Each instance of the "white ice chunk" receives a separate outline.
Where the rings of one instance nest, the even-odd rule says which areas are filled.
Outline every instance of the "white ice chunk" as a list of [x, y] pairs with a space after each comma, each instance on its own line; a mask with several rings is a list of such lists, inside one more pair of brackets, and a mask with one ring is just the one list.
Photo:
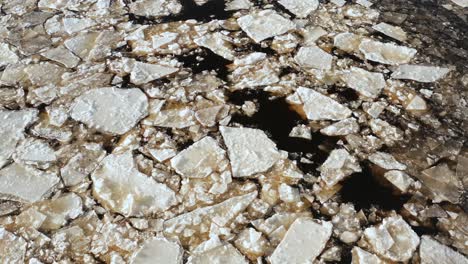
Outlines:
[[127, 132], [131, 129], [144, 117], [148, 114], [148, 100], [145, 94], [140, 90], [136, 88], [126, 89], [112, 88], [99, 88], [88, 91], [76, 98], [70, 109], [71, 117], [76, 120], [81, 122], [102, 132], [121, 135]]
[[297, 218], [292, 225], [291, 225], [282, 241], [277, 247], [271, 256], [270, 259], [271, 264], [298, 263], [312, 263], [323, 250], [331, 235], [333, 226], [330, 222], [316, 222], [310, 218], [304, 218]]
[[294, 23], [280, 15], [276, 12], [272, 10], [262, 10], [260, 12], [243, 16], [237, 19], [238, 24], [245, 33], [257, 43], [268, 38], [283, 34], [290, 30], [294, 29], [296, 27]]
[[229, 127], [221, 126], [220, 130], [228, 150], [229, 157], [231, 162], [232, 172], [234, 177], [238, 177], [249, 176], [258, 173], [267, 171], [270, 168], [279, 160], [281, 156], [275, 144], [262, 130], [249, 128], [243, 128]]
[[412, 65], [400, 65], [393, 73], [391, 77], [394, 79], [406, 79], [413, 80], [419, 82], [428, 83], [437, 81], [444, 77], [448, 74], [450, 70], [446, 68], [432, 66]]
[[325, 95], [324, 95], [309, 88], [300, 87], [296, 90], [304, 104], [303, 107], [308, 119], [313, 120], [342, 120], [347, 118], [353, 113], [350, 109]]

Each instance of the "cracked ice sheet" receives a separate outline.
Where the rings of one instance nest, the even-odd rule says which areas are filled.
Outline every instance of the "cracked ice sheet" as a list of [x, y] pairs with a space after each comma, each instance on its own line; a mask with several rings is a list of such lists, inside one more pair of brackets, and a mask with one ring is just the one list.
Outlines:
[[303, 108], [306, 114], [308, 119], [313, 120], [342, 120], [347, 118], [353, 113], [350, 109], [327, 96], [313, 90], [309, 88], [301, 87], [297, 91], [303, 103]]
[[274, 165], [281, 157], [281, 155], [277, 148], [275, 143], [267, 137], [267, 136], [262, 130], [249, 128], [224, 127], [220, 127], [221, 134], [228, 149], [228, 152], [231, 163], [233, 175], [235, 177], [243, 177], [266, 171]]
[[245, 16], [241, 17], [237, 20], [239, 25], [246, 34], [256, 42], [261, 42], [261, 41], [284, 33], [295, 28], [295, 24], [289, 20], [280, 15], [276, 12], [272, 10], [262, 10], [257, 13], [249, 14]]

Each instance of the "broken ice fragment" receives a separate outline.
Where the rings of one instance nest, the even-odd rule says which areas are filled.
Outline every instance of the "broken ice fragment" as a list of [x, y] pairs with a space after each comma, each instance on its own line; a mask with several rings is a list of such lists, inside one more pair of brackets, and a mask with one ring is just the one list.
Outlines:
[[246, 228], [239, 234], [235, 242], [236, 247], [243, 253], [248, 255], [251, 259], [259, 257], [263, 255], [267, 249], [268, 245], [268, 242], [261, 232], [256, 231], [254, 228]]
[[135, 126], [138, 121], [148, 114], [148, 100], [145, 94], [137, 88], [127, 89], [112, 88], [108, 87], [95, 89], [88, 91], [76, 98], [70, 109], [71, 117], [76, 120], [81, 122], [102, 132], [121, 135], [127, 132]]
[[149, 152], [151, 156], [155, 159], [160, 162], [163, 162], [177, 155], [177, 151], [173, 149], [169, 148], [162, 148], [160, 149], [148, 149]]
[[335, 36], [334, 39], [334, 46], [341, 50], [342, 50], [346, 52], [351, 53], [355, 52], [359, 50], [359, 46], [363, 38], [362, 36], [353, 33], [347, 32], [343, 32], [345, 33], [340, 33]]
[[87, 143], [83, 144], [78, 153], [71, 157], [68, 161], [60, 170], [63, 181], [66, 186], [73, 186], [78, 184], [82, 182], [98, 165], [101, 160], [105, 157], [106, 153], [99, 144], [93, 143]]
[[238, 177], [249, 176], [261, 172], [265, 172], [275, 164], [279, 160], [281, 156], [275, 144], [262, 130], [249, 128], [241, 128], [220, 126], [220, 130], [228, 150], [229, 158], [231, 162], [232, 172], [234, 177]]
[[379, 73], [370, 72], [360, 68], [352, 66], [350, 70], [343, 71], [342, 78], [346, 85], [351, 88], [355, 90], [363, 96], [373, 99], [377, 98], [380, 94], [381, 90], [385, 87], [386, 83], [383, 74]]
[[421, 260], [421, 264], [468, 264], [468, 259], [464, 256], [456, 251], [447, 246], [440, 243], [429, 236], [425, 235], [421, 237], [421, 242], [419, 251], [419, 255]]
[[308, 16], [311, 12], [316, 10], [317, 9], [319, 5], [319, 1], [317, 0], [279, 0], [278, 2], [291, 12], [294, 14], [299, 18], [304, 18]]
[[378, 101], [380, 102], [364, 103], [363, 106], [364, 111], [372, 117], [374, 118], [378, 118], [380, 114], [384, 111], [388, 104], [386, 102]]
[[221, 172], [218, 167], [226, 166], [227, 161], [225, 158], [225, 151], [219, 146], [217, 141], [211, 137], [207, 136], [191, 145], [191, 146], [181, 152], [171, 159], [171, 166], [180, 174], [186, 177], [193, 178], [203, 178], [214, 172]]
[[407, 38], [407, 35], [405, 31], [400, 27], [395, 26], [388, 24], [384, 22], [382, 22], [378, 24], [373, 26], [373, 29], [378, 31], [390, 37], [400, 41], [405, 42]]
[[168, 16], [172, 14], [177, 14], [182, 10], [182, 6], [178, 0], [138, 0], [130, 3], [129, 6], [130, 12], [136, 15], [141, 16], [151, 16], [155, 17]]
[[135, 84], [138, 85], [144, 84], [177, 72], [179, 70], [178, 68], [169, 66], [142, 62], [128, 59], [129, 60], [125, 60], [125, 70], [130, 73], [130, 81]]
[[300, 87], [296, 90], [304, 104], [303, 108], [306, 114], [308, 119], [316, 121], [317, 120], [341, 120], [348, 117], [353, 113], [350, 109], [342, 105], [329, 97], [324, 95], [309, 88]]
[[157, 49], [161, 47], [169, 44], [175, 41], [179, 35], [178, 33], [170, 32], [162, 32], [161, 34], [153, 35], [152, 36], [152, 47], [155, 49]]
[[446, 76], [450, 70], [446, 68], [431, 66], [411, 65], [405, 64], [407, 65], [401, 65], [395, 70], [391, 76], [394, 79], [406, 79], [413, 80], [419, 82], [428, 83], [437, 81]]
[[47, 9], [64, 9], [68, 7], [72, 8], [78, 3], [74, 2], [70, 2], [70, 3], [62, 1], [54, 0], [39, 0], [38, 6], [40, 10]]
[[346, 0], [333, 0], [329, 1], [340, 7], [344, 6], [346, 4]]
[[315, 42], [321, 37], [325, 35], [327, 35], [327, 31], [326, 31], [322, 28], [318, 26], [308, 26], [304, 28], [300, 31], [300, 34], [304, 37], [303, 41], [305, 46], [314, 45], [315, 45]]
[[45, 218], [40, 227], [41, 229], [46, 230], [54, 230], [59, 228], [65, 225], [70, 219], [74, 219], [79, 216], [82, 212], [82, 203], [81, 198], [77, 195], [73, 193], [68, 193], [58, 198], [50, 200], [46, 200], [38, 203], [34, 205], [38, 212], [42, 213], [45, 217]]
[[[220, 203], [210, 206], [199, 208], [189, 212], [180, 215], [164, 222], [164, 232], [167, 234], [172, 234], [174, 235], [183, 234], [184, 230], [191, 228], [197, 228], [199, 233], [205, 233], [209, 231], [208, 228], [212, 222], [221, 227], [225, 226], [233, 221], [234, 218], [240, 213], [244, 211], [257, 196], [257, 191], [230, 198]], [[202, 230], [202, 223], [208, 230]]]
[[25, 263], [24, 260], [28, 244], [21, 236], [17, 236], [10, 232], [9, 232], [4, 228], [0, 226], [0, 256], [1, 256], [0, 260], [4, 263]]
[[287, 34], [280, 35], [274, 37], [272, 42], [271, 47], [274, 50], [279, 54], [285, 54], [290, 53], [294, 51], [298, 45], [300, 40], [299, 39], [295, 34], [289, 33]]
[[424, 99], [423, 99], [418, 95], [416, 95], [412, 97], [409, 102], [405, 107], [406, 110], [416, 112], [420, 111], [424, 111], [428, 109], [428, 107]]
[[49, 59], [60, 63], [64, 65], [65, 67], [70, 68], [77, 66], [80, 61], [80, 58], [76, 56], [66, 48], [62, 45], [55, 48], [50, 49], [40, 54], [43, 56]]
[[10, 45], [9, 45], [5, 43], [0, 43], [0, 67], [2, 67], [9, 64], [16, 63], [19, 59], [19, 58], [15, 52], [11, 49]]
[[462, 181], [464, 185], [464, 186], [468, 186], [468, 177], [465, 177], [465, 175], [468, 175], [468, 153], [460, 155], [459, 154], [457, 161], [456, 174]]
[[27, 162], [50, 162], [56, 160], [56, 156], [54, 150], [44, 141], [32, 138], [28, 138], [20, 143], [20, 144], [16, 149], [16, 155], [18, 159]]
[[240, 10], [244, 9], [248, 9], [254, 5], [248, 0], [233, 0], [226, 3], [226, 7], [225, 10], [228, 11]]
[[94, 47], [96, 43], [96, 39], [98, 38], [99, 34], [98, 32], [81, 32], [76, 35], [64, 41], [64, 43], [65, 47], [75, 54], [77, 56], [83, 59], [87, 59], [88, 56], [90, 52]]
[[97, 24], [96, 23], [96, 22], [89, 18], [66, 17], [65, 17], [63, 19], [63, 25], [64, 31], [70, 35], [84, 30]]
[[131, 153], [127, 152], [120, 154], [111, 154], [104, 158], [99, 166], [93, 173], [91, 177], [93, 181], [93, 192], [96, 199], [108, 209], [122, 214], [126, 216], [142, 216], [147, 215], [165, 210], [177, 203], [174, 191], [173, 191], [164, 184], [158, 183], [151, 178], [140, 172], [137, 169]]
[[468, 0], [451, 0], [452, 2], [462, 7], [468, 7]]
[[384, 175], [385, 178], [402, 192], [404, 193], [408, 191], [409, 187], [414, 183], [414, 181], [409, 175], [404, 172], [396, 170], [387, 171]]
[[346, 119], [345, 119], [330, 125], [320, 130], [321, 133], [325, 135], [332, 136], [344, 136], [350, 134], [357, 133], [359, 130], [359, 125], [355, 118], [348, 118]]
[[[144, 120], [143, 119], [143, 124], [147, 125], [151, 125], [164, 127], [181, 128], [185, 128], [196, 124], [195, 117], [194, 118], [195, 113], [191, 108], [187, 106], [188, 107], [183, 107], [170, 109], [160, 110], [160, 108], [154, 109], [150, 109], [150, 116]], [[164, 101], [161, 102], [164, 104]]]
[[356, 4], [357, 3], [367, 8], [370, 8], [373, 4], [373, 3], [367, 0], [356, 0]]
[[[37, 210], [33, 207], [29, 207], [29, 208], [23, 211], [17, 216], [15, 218], [15, 225], [23, 227], [32, 227], [35, 229], [39, 229], [42, 224], [47, 217], [47, 216], [43, 214]], [[47, 201], [49, 200], [44, 200]]]
[[190, 256], [186, 264], [245, 264], [249, 263], [241, 253], [233, 246], [229, 243], [219, 243], [221, 244], [208, 249], [201, 252], [197, 252]]
[[342, 259], [342, 254], [343, 250], [342, 247], [338, 246], [332, 246], [327, 249], [321, 254], [320, 259], [321, 261], [330, 262], [340, 262]]
[[252, 223], [258, 230], [267, 235], [270, 240], [273, 244], [279, 244], [284, 237], [287, 230], [295, 220], [301, 217], [311, 217], [311, 212], [288, 213], [282, 212], [284, 213], [276, 213], [272, 216], [266, 219], [260, 219]]
[[216, 32], [211, 34], [207, 34], [201, 37], [194, 40], [195, 43], [200, 46], [205, 47], [211, 50], [218, 55], [228, 60], [234, 61], [234, 52], [231, 46], [231, 41], [229, 37], [219, 32]]
[[354, 247], [351, 252], [352, 252], [352, 263], [350, 264], [385, 264], [385, 262], [375, 255], [364, 250], [358, 247]]
[[234, 62], [234, 65], [241, 66], [252, 65], [265, 60], [267, 58], [267, 54], [262, 52], [252, 52], [252, 53], [236, 58]]
[[407, 63], [409, 63], [416, 54], [418, 52], [414, 49], [403, 46], [398, 46], [391, 43], [384, 43], [368, 39], [363, 39], [359, 46], [359, 50], [363, 53], [366, 59], [369, 60], [385, 64], [396, 65]]
[[261, 12], [246, 15], [241, 17], [237, 19], [238, 24], [245, 33], [257, 43], [268, 38], [283, 34], [290, 30], [294, 29], [296, 27], [294, 23], [280, 15], [272, 10], [262, 10]]
[[4, 165], [14, 152], [17, 144], [20, 140], [24, 138], [23, 132], [25, 128], [37, 119], [38, 110], [34, 109], [23, 109], [25, 110], [14, 111], [0, 110], [0, 138], [3, 138], [0, 141], [0, 168]]
[[298, 189], [290, 186], [286, 184], [282, 183], [279, 187], [278, 190], [280, 199], [284, 202], [289, 203], [295, 203], [300, 202], [300, 194]]
[[44, 63], [32, 64], [25, 67], [24, 71], [32, 84], [36, 86], [45, 86], [53, 84], [55, 85], [59, 85], [62, 79], [62, 76], [65, 72], [65, 68], [59, 66], [55, 64], [47, 62], [42, 62]]
[[359, 164], [357, 159], [349, 154], [349, 152], [344, 149], [334, 149], [330, 154], [326, 161], [320, 166], [321, 176], [322, 180], [329, 186], [333, 186], [346, 177], [356, 172], [361, 172], [361, 168]]
[[403, 139], [403, 131], [400, 129], [394, 126], [383, 120], [379, 119], [372, 119], [370, 122], [370, 126], [374, 134], [375, 134], [384, 141], [387, 145], [392, 146], [395, 142]]
[[330, 70], [332, 66], [333, 56], [316, 46], [314, 44], [313, 46], [303, 47], [300, 48], [294, 59], [301, 67], [307, 68], [311, 68], [321, 70]]
[[407, 166], [403, 164], [398, 161], [390, 154], [382, 152], [377, 152], [369, 156], [369, 160], [373, 163], [384, 169], [389, 170], [406, 170]]
[[323, 250], [331, 235], [333, 226], [330, 222], [316, 222], [310, 218], [298, 218], [289, 228], [285, 236], [281, 242], [270, 257], [270, 261], [272, 264], [295, 263], [312, 263]]
[[399, 262], [404, 262], [409, 260], [418, 246], [420, 241], [418, 236], [404, 220], [399, 215], [385, 218], [379, 226], [375, 227], [368, 227], [364, 232], [363, 241], [368, 244], [369, 248], [375, 253], [389, 260]]
[[300, 125], [298, 125], [292, 128], [291, 132], [289, 133], [289, 137], [301, 138], [308, 139], [312, 139], [311, 129], [307, 126], [302, 124]]
[[16, 163], [13, 163], [0, 170], [0, 195], [15, 200], [23, 201], [31, 203], [38, 201], [56, 185], [60, 181], [56, 174], [41, 171], [29, 166]]
[[211, 127], [216, 125], [217, 118], [219, 113], [221, 112], [224, 107], [223, 105], [217, 105], [219, 106], [215, 106], [201, 109], [197, 111], [196, 110], [195, 117], [198, 122], [207, 127]]
[[278, 75], [277, 64], [267, 59], [263, 58], [264, 53], [256, 53], [251, 54], [242, 59], [238, 60], [234, 63], [236, 65], [237, 63], [241, 64], [233, 71], [230, 77], [231, 81], [236, 82], [235, 87], [240, 89], [249, 88], [260, 86], [264, 86], [274, 84], [280, 80]]
[[146, 241], [143, 245], [135, 254], [133, 258], [131, 263], [136, 264], [164, 263], [165, 264], [183, 264], [183, 249], [178, 243], [170, 241], [164, 238], [153, 238], [153, 239]]
[[462, 196], [463, 189], [463, 185], [460, 180], [456, 175], [455, 172], [450, 169], [446, 163], [443, 163], [430, 168], [425, 170], [419, 175], [416, 176], [420, 179], [423, 185], [430, 189], [434, 196], [434, 202], [447, 201], [455, 204], [459, 203]]

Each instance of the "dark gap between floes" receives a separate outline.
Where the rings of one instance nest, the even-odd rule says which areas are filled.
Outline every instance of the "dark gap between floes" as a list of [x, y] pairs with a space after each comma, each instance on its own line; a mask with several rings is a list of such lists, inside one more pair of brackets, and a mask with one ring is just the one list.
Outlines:
[[209, 0], [204, 4], [200, 6], [196, 4], [194, 0], [181, 0], [179, 1], [182, 6], [182, 10], [177, 14], [161, 17], [152, 17], [138, 16], [134, 14], [130, 13], [128, 14], [129, 20], [134, 22], [135, 24], [148, 25], [181, 21], [184, 21], [192, 19], [202, 22], [207, 22], [218, 19], [219, 20], [224, 20], [230, 18], [233, 13], [232, 11], [225, 11], [226, 5], [224, 0]]
[[245, 45], [234, 47], [234, 51], [239, 52], [249, 52], [247, 53], [254, 52], [261, 52], [266, 54], [270, 56], [272, 56], [276, 54], [276, 51], [274, 50], [269, 46], [267, 46], [265, 47], [260, 44], [251, 42]]
[[340, 192], [343, 202], [349, 202], [355, 205], [355, 210], [368, 209], [374, 206], [384, 210], [400, 210], [403, 206], [411, 197], [407, 195], [396, 195], [390, 187], [385, 186], [380, 182], [378, 181], [377, 177], [383, 177], [374, 173], [369, 162], [361, 162], [362, 172], [353, 174], [343, 181], [343, 186]]
[[216, 71], [218, 78], [227, 81], [228, 72], [227, 65], [232, 63], [228, 60], [227, 60], [208, 49], [204, 48], [200, 48], [200, 52], [193, 52], [176, 56], [176, 59], [183, 64], [184, 67], [191, 69], [193, 74], [200, 73], [204, 71]]
[[[228, 96], [230, 102], [237, 105], [241, 105], [246, 101], [255, 101], [259, 107], [258, 111], [251, 117], [239, 114], [234, 115], [231, 120], [231, 123], [237, 123], [247, 127], [256, 128], [260, 129], [266, 132], [277, 145], [279, 149], [288, 151], [290, 158], [298, 161], [298, 166], [303, 172], [315, 174], [316, 169], [325, 161], [329, 154], [325, 149], [333, 149], [339, 138], [333, 137], [325, 136], [318, 132], [312, 134], [312, 140], [290, 137], [289, 134], [294, 126], [301, 124], [307, 124], [307, 120], [305, 120], [295, 111], [290, 106], [285, 100], [285, 98], [277, 98], [270, 100], [270, 93], [259, 90], [251, 90], [247, 89], [230, 93]], [[304, 163], [300, 162], [301, 157], [306, 157], [314, 163]]]
[[431, 223], [433, 227], [415, 226], [411, 226], [415, 233], [416, 232], [418, 236], [428, 235], [433, 236], [437, 234], [438, 232], [436, 228], [433, 228], [436, 226], [437, 222], [438, 221], [434, 218], [432, 218], [431, 221]]
[[[266, 132], [269, 136], [277, 145], [279, 149], [287, 151], [290, 159], [297, 161], [298, 166], [303, 172], [318, 175], [317, 169], [328, 157], [331, 150], [338, 148], [337, 143], [340, 137], [332, 137], [323, 135], [319, 132], [312, 133], [312, 140], [289, 137], [289, 134], [293, 127], [299, 124], [307, 124], [308, 121], [303, 119], [298, 113], [291, 108], [284, 98], [276, 98], [270, 99], [271, 94], [260, 90], [247, 89], [228, 93], [229, 102], [240, 106], [246, 101], [253, 101], [257, 103], [258, 107], [258, 111], [251, 117], [240, 114], [233, 115], [230, 123], [237, 123], [246, 127], [257, 128]], [[386, 210], [400, 210], [409, 197], [405, 195], [395, 195], [394, 191], [390, 186], [386, 186], [378, 181], [378, 177], [383, 177], [374, 173], [369, 162], [362, 162], [361, 164], [363, 171], [352, 175], [343, 182], [343, 187], [340, 193], [343, 202], [349, 202], [354, 204], [357, 210], [364, 209], [368, 209], [374, 206]], [[313, 162], [311, 163], [304, 163], [300, 161], [304, 156]], [[354, 94], [346, 92], [343, 96], [354, 98]]]
[[177, 21], [183, 21], [191, 19], [194, 19], [201, 22], [208, 22], [214, 20], [223, 20], [227, 19], [232, 16], [233, 11], [225, 11], [225, 1], [221, 0], [208, 0], [208, 2], [200, 6], [196, 4], [194, 0], [180, 0], [180, 2], [183, 6], [181, 12], [178, 14], [166, 17], [162, 19], [162, 23]]
[[177, 14], [161, 17], [153, 17], [139, 16], [132, 13], [127, 14], [130, 21], [131, 21], [135, 24], [148, 25], [166, 23], [172, 22], [183, 21], [194, 19], [200, 22], [208, 22], [214, 20], [224, 20], [230, 18], [233, 13], [232, 11], [225, 11], [225, 2], [222, 0], [208, 0], [208, 2], [200, 6], [196, 4], [194, 0], [179, 0], [182, 7], [181, 11]]
[[327, 87], [327, 91], [331, 94], [337, 94], [338, 96], [338, 100], [341, 102], [349, 102], [359, 100], [359, 94], [353, 89], [349, 88], [339, 87], [335, 85]]

